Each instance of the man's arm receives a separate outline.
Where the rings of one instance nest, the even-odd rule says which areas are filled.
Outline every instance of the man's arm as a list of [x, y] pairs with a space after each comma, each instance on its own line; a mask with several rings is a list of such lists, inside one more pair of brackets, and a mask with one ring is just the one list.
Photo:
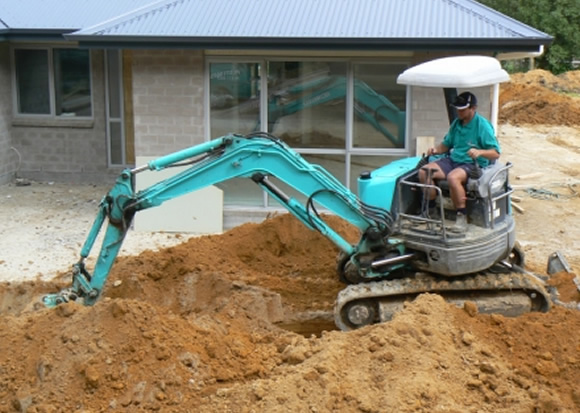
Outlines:
[[445, 153], [449, 151], [449, 148], [445, 145], [442, 143], [440, 143], [434, 147], [429, 148], [428, 152], [428, 155], [434, 155], [441, 154]]
[[479, 157], [483, 157], [491, 161], [497, 160], [500, 156], [499, 152], [495, 149], [481, 149], [471, 148], [467, 153], [471, 158], [475, 160]]
[[480, 157], [486, 158], [487, 160], [492, 161], [497, 160], [500, 156], [501, 150], [496, 136], [493, 127], [489, 121], [480, 115], [477, 116], [483, 121], [479, 123], [480, 128], [479, 132], [478, 147], [474, 147], [469, 150], [467, 154], [474, 160]]

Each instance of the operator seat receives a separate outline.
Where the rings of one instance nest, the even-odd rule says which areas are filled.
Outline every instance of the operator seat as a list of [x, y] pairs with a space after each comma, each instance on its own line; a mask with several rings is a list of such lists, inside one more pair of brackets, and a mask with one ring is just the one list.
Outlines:
[[[467, 201], [466, 202], [467, 214], [471, 223], [481, 226], [487, 227], [492, 219], [488, 211], [499, 208], [500, 212], [494, 220], [497, 221], [501, 220], [508, 210], [507, 197], [502, 198], [496, 202], [492, 199], [508, 189], [508, 175], [507, 168], [510, 164], [504, 164], [498, 161], [492, 161], [487, 167], [476, 170], [478, 172], [469, 177], [465, 185]], [[449, 184], [447, 180], [438, 180], [434, 183], [441, 189], [443, 197], [445, 215], [454, 218], [456, 213], [450, 198]]]

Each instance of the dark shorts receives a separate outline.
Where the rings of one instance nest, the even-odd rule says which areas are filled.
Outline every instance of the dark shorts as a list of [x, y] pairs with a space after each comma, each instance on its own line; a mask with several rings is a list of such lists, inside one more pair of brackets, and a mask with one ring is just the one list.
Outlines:
[[469, 163], [457, 163], [452, 161], [450, 157], [445, 157], [436, 161], [437, 165], [439, 166], [446, 176], [453, 170], [457, 168], [461, 168], [461, 169], [465, 170], [468, 176], [473, 168], [474, 165]]

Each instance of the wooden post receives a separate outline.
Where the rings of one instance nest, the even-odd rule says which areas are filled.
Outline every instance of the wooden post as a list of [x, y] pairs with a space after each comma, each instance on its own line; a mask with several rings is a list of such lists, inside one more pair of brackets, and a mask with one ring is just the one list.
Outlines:
[[428, 149], [434, 146], [435, 146], [435, 137], [433, 136], [417, 136], [416, 141], [416, 156], [421, 156], [424, 154], [426, 154]]

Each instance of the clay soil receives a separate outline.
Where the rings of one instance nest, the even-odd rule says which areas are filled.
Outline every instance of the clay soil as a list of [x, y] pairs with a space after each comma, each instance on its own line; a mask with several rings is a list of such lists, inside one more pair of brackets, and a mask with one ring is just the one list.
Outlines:
[[[0, 412], [346, 412], [580, 412], [580, 312], [577, 308], [580, 294], [574, 281], [580, 265], [578, 211], [580, 207], [580, 101], [575, 95], [580, 89], [580, 73], [573, 72], [558, 77], [538, 70], [512, 77], [512, 83], [502, 86], [500, 140], [504, 159], [513, 163], [511, 177], [518, 209], [515, 213], [519, 242], [526, 255], [526, 269], [541, 276], [560, 294], [557, 302], [548, 313], [531, 313], [516, 318], [479, 314], [470, 307], [457, 308], [433, 293], [420, 296], [389, 322], [348, 332], [336, 331], [331, 317], [335, 297], [343, 287], [335, 273], [336, 248], [318, 233], [309, 230], [288, 214], [275, 215], [259, 224], [245, 224], [222, 234], [197, 237], [169, 234], [146, 234], [146, 238], [164, 239], [148, 249], [130, 240], [140, 236], [130, 231], [126, 250], [114, 265], [102, 299], [90, 308], [72, 302], [50, 310], [34, 305], [42, 294], [69, 286], [68, 264], [50, 259], [64, 252], [77, 255], [103, 188], [80, 188], [34, 183], [27, 187], [6, 186], [1, 189], [0, 216], [6, 224], [1, 232], [0, 283]], [[338, 218], [326, 215], [328, 222], [353, 243], [359, 233]], [[558, 251], [569, 268], [547, 275], [547, 257]]]

